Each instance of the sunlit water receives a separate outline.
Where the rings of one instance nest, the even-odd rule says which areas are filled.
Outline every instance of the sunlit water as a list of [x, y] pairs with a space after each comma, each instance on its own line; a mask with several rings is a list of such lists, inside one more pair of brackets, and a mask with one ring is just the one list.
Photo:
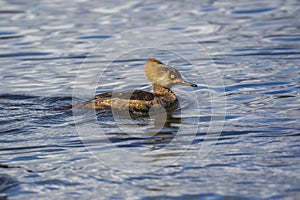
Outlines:
[[[0, 1], [0, 64], [0, 125], [0, 198], [26, 199], [37, 198], [60, 199], [72, 198], [89, 199], [93, 198], [134, 199], [176, 198], [181, 199], [248, 199], [256, 198], [297, 199], [300, 195], [300, 120], [299, 115], [300, 61], [300, 7], [298, 1], [241, 1], [237, 2], [215, 1], [176, 2], [172, 1], [150, 1], [146, 3], [132, 1], [112, 2], [65, 1], [65, 2], [46, 1], [26, 2]], [[185, 87], [175, 88], [181, 100], [182, 109], [176, 111], [162, 129], [159, 120], [146, 118], [131, 120], [119, 116], [114, 118], [112, 112], [99, 112], [86, 115], [92, 111], [78, 111], [80, 115], [74, 118], [71, 110], [61, 108], [72, 103], [73, 85], [82, 86], [82, 93], [74, 96], [73, 101], [78, 102], [89, 99], [84, 93], [94, 87], [100, 92], [138, 88], [150, 91], [150, 86], [143, 74], [143, 66], [148, 53], [179, 69], [188, 80], [197, 83], [200, 87], [193, 89]], [[103, 41], [120, 32], [146, 26], [160, 27], [178, 31], [190, 37], [205, 48], [210, 58], [200, 55], [184, 60], [194, 49], [178, 49], [174, 54], [157, 49], [131, 52], [119, 56], [117, 60], [109, 60], [105, 51], [112, 53], [108, 46], [97, 54], [91, 56], [91, 51]], [[205, 158], [201, 157], [201, 149], [211, 121], [222, 121], [225, 116], [225, 123], [221, 134], [211, 132], [210, 141], [217, 141], [212, 150]], [[93, 86], [88, 81], [76, 83], [76, 75], [84, 63], [87, 74], [93, 74], [99, 69], [109, 66], [100, 80]], [[204, 82], [210, 78], [209, 69], [213, 66], [218, 66], [225, 87], [208, 87]], [[212, 107], [210, 103], [212, 96], [218, 100], [226, 98], [226, 115], [219, 114], [211, 117], [213, 110], [220, 111], [220, 107]], [[175, 49], [183, 45], [179, 40], [165, 45]], [[199, 64], [201, 77], [190, 62]], [[167, 38], [158, 38], [156, 42], [164, 44]], [[196, 96], [199, 104], [195, 109], [193, 102]], [[144, 38], [137, 34], [131, 38]], [[126, 154], [120, 154], [120, 150], [124, 150]], [[97, 136], [90, 139], [86, 136]], [[86, 135], [81, 131], [86, 129]]]

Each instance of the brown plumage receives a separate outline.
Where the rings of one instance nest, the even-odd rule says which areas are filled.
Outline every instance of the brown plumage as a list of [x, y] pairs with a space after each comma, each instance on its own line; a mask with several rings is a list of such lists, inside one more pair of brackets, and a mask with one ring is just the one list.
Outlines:
[[134, 115], [141, 116], [147, 116], [150, 108], [157, 109], [165, 108], [168, 113], [178, 108], [179, 103], [177, 98], [174, 92], [170, 88], [175, 85], [183, 85], [188, 86], [197, 87], [197, 85], [186, 81], [182, 78], [180, 73], [174, 68], [166, 65], [159, 61], [154, 58], [151, 58], [145, 63], [144, 68], [145, 74], [148, 79], [152, 84], [153, 88], [153, 93], [145, 91], [139, 90], [131, 90], [119, 92], [109, 92], [96, 95], [94, 99], [82, 104], [78, 104], [72, 107], [87, 108], [106, 110], [110, 110], [113, 109], [119, 112], [129, 112]]

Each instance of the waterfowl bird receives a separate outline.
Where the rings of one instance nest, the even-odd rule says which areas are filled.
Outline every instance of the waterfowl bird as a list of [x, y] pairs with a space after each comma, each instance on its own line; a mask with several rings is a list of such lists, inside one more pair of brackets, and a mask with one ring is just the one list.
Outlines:
[[129, 111], [129, 113], [138, 116], [147, 116], [150, 109], [162, 109], [162, 106], [168, 113], [178, 108], [179, 104], [178, 100], [174, 92], [170, 88], [175, 85], [181, 85], [188, 86], [197, 87], [197, 85], [193, 83], [188, 82], [183, 79], [179, 71], [174, 68], [164, 64], [155, 58], [151, 58], [145, 63], [144, 68], [145, 75], [152, 84], [153, 92], [149, 92], [141, 90], [130, 90], [119, 92], [108, 92], [96, 95], [93, 99], [85, 103], [76, 105], [73, 107], [80, 107], [97, 109], [104, 110], [115, 110], [119, 112], [124, 112]]

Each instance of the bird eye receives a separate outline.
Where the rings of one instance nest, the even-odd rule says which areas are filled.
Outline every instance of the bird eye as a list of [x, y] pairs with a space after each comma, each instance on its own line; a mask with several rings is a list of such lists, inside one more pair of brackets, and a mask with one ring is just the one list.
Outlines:
[[170, 79], [175, 79], [175, 75], [174, 74], [170, 74], [169, 78], [170, 76]]

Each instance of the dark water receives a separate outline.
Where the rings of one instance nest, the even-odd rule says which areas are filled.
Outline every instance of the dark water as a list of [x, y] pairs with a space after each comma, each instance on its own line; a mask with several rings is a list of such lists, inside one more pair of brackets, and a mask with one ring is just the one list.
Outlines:
[[[223, 1], [153, 1], [146, 3], [131, 1], [124, 2], [52, 1], [45, 0], [37, 2], [25, 1], [1, 1], [0, 18], [0, 114], [0, 199], [19, 199], [65, 199], [69, 198], [92, 199], [270, 199], [297, 199], [300, 195], [300, 124], [299, 111], [300, 67], [300, 5], [298, 1], [241, 1], [237, 2]], [[182, 109], [173, 113], [173, 117], [166, 123], [160, 124], [161, 119], [130, 119], [115, 116], [110, 112], [79, 111], [73, 116], [72, 110], [60, 109], [66, 105], [88, 99], [93, 92], [140, 88], [151, 89], [143, 74], [143, 65], [148, 57], [156, 57], [180, 70], [188, 80], [200, 84], [198, 88], [179, 87], [174, 89], [181, 100]], [[129, 36], [117, 38], [117, 44], [111, 46], [103, 42], [120, 32], [143, 27], [160, 27], [179, 32], [191, 38], [205, 49], [207, 55], [197, 54], [197, 49], [166, 31], [154, 29], [150, 34], [138, 30]], [[120, 50], [130, 37], [127, 47], [134, 47], [154, 40], [163, 49], [139, 49], [121, 53], [115, 51], [120, 44]], [[206, 157], [201, 149], [205, 145], [211, 151]], [[217, 68], [220, 73], [218, 77], [212, 76]], [[96, 74], [105, 68], [104, 74]], [[212, 106], [211, 100], [218, 102]], [[226, 115], [223, 109], [226, 102]], [[97, 47], [98, 51], [91, 51]]]

